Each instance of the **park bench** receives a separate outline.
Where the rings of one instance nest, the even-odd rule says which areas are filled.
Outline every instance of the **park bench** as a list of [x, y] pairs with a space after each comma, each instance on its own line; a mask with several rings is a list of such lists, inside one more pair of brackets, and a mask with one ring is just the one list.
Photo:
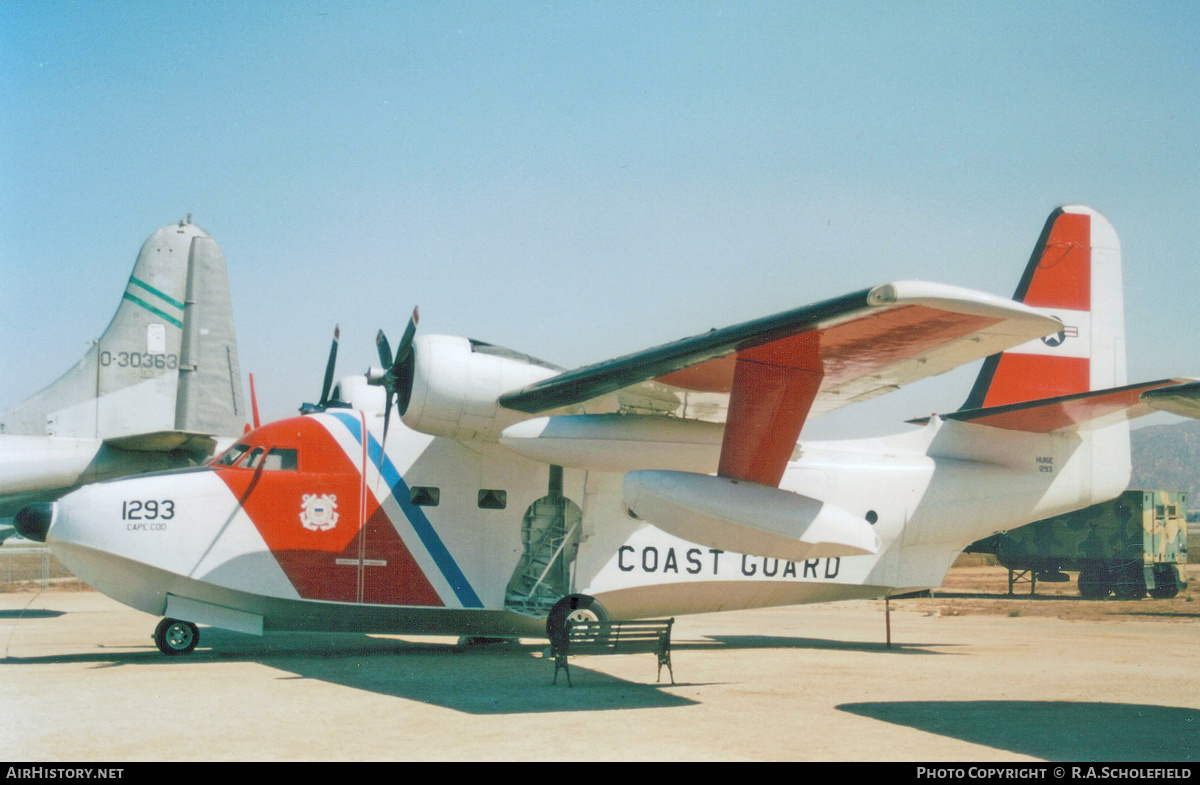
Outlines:
[[658, 682], [661, 678], [661, 668], [665, 665], [668, 669], [673, 685], [674, 681], [670, 657], [670, 634], [674, 619], [647, 619], [646, 620], [566, 622], [564, 634], [551, 636], [552, 652], [555, 662], [554, 685], [560, 669], [566, 671], [568, 685], [572, 687], [568, 661], [569, 656], [583, 654], [618, 654], [644, 652], [656, 653], [658, 660]]

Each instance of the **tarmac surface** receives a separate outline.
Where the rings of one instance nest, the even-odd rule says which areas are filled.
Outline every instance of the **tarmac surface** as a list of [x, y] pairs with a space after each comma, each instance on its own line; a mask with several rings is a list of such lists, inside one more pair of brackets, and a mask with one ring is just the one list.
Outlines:
[[8, 759], [39, 762], [140, 761], [601, 760], [896, 761], [1200, 761], [1200, 605], [1193, 585], [1171, 604], [1080, 600], [1064, 596], [1014, 600], [999, 594], [949, 590], [934, 597], [892, 601], [888, 648], [883, 601], [862, 601], [679, 617], [673, 632], [674, 683], [655, 683], [656, 661], [652, 653], [572, 658], [573, 687], [551, 686], [553, 660], [543, 657], [544, 641], [462, 647], [448, 637], [287, 634], [257, 638], [202, 628], [200, 647], [188, 657], [167, 658], [149, 640], [157, 620], [88, 590], [0, 593], [0, 741]]

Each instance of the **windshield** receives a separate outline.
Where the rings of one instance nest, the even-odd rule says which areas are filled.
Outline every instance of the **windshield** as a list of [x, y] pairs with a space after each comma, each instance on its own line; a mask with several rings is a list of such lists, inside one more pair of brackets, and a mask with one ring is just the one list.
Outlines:
[[236, 444], [228, 449], [218, 458], [213, 463], [217, 466], [230, 466], [236, 463], [246, 451], [250, 449], [249, 445], [245, 444]]

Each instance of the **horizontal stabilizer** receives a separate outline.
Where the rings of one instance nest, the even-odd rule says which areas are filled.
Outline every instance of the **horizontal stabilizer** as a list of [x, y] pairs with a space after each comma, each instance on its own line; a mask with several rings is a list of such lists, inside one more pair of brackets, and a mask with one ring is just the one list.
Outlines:
[[1181, 416], [1200, 419], [1200, 381], [1189, 381], [1182, 384], [1167, 386], [1145, 391], [1140, 396], [1142, 401], [1155, 409]]
[[[1035, 433], [1047, 433], [1066, 430], [1086, 430], [1154, 413], [1158, 409], [1181, 413], [1190, 406], [1192, 413], [1183, 416], [1200, 417], [1200, 382], [1186, 383], [1187, 379], [1169, 379], [1000, 406], [962, 410], [942, 415], [942, 419], [968, 422], [1008, 430]], [[908, 421], [914, 424], [926, 424], [929, 417]]]
[[627, 508], [634, 516], [678, 537], [704, 546], [751, 555], [798, 561], [815, 558], [875, 554], [880, 546], [880, 539], [866, 520], [834, 506], [806, 496], [755, 483], [720, 477], [682, 472], [649, 470], [629, 472], [624, 479], [624, 497]]

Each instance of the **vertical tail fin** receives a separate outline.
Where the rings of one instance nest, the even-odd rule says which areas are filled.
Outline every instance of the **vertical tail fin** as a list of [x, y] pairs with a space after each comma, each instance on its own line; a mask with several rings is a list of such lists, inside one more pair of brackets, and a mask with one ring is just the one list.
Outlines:
[[214, 239], [188, 221], [159, 229], [143, 244], [117, 310], [106, 330], [80, 361], [55, 382], [21, 404], [0, 415], [0, 433], [105, 439], [175, 430], [221, 435], [238, 435], [245, 418], [225, 260]]
[[246, 418], [226, 265], [222, 250], [211, 237], [202, 232], [191, 240], [188, 262], [187, 291], [181, 337], [179, 388], [176, 404], [174, 427], [179, 430], [212, 434], [234, 435], [240, 433]]
[[963, 409], [998, 406], [1126, 385], [1124, 322], [1120, 244], [1113, 226], [1099, 213], [1082, 205], [1057, 208], [1047, 220], [1013, 299], [1061, 319], [1065, 328], [1056, 335], [1029, 342], [987, 358]]

